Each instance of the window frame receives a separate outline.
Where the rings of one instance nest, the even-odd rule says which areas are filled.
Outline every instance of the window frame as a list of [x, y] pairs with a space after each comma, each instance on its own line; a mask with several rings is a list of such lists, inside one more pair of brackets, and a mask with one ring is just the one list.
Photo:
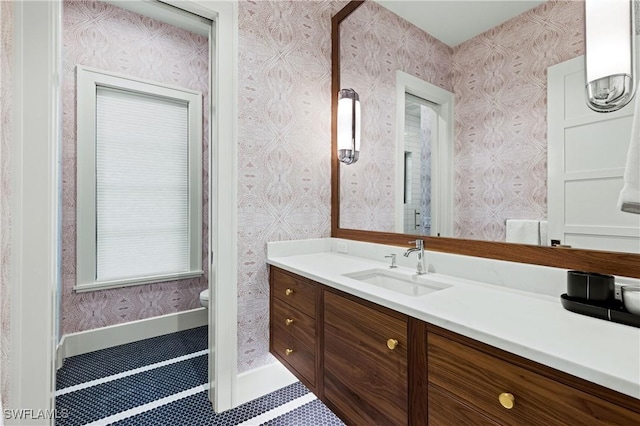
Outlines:
[[[77, 232], [76, 253], [76, 283], [74, 290], [79, 292], [163, 282], [199, 277], [203, 275], [202, 258], [202, 93], [98, 69], [76, 65], [77, 91], [77, 136], [76, 140], [77, 154], [77, 180], [76, 228]], [[188, 111], [189, 241], [189, 270], [184, 272], [102, 281], [97, 281], [96, 188], [96, 102], [98, 86], [154, 97], [161, 97], [187, 103]]]

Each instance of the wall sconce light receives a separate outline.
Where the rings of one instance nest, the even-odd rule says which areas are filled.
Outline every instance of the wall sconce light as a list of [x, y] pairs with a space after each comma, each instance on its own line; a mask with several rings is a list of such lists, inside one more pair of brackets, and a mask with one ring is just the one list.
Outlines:
[[635, 42], [634, 1], [585, 0], [586, 72], [586, 93], [588, 107], [597, 112], [612, 112], [624, 107], [633, 97], [635, 90]]
[[360, 124], [361, 114], [359, 96], [353, 89], [340, 89], [338, 96], [337, 142], [338, 156], [339, 160], [347, 165], [355, 163], [359, 159], [360, 143]]

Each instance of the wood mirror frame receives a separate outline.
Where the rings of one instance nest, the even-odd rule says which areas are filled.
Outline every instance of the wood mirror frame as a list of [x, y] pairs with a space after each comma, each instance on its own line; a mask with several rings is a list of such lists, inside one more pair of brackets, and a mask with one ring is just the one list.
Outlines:
[[331, 96], [332, 100], [331, 135], [332, 140], [331, 149], [331, 237], [410, 247], [409, 241], [418, 238], [423, 239], [427, 250], [516, 262], [610, 274], [629, 277], [640, 278], [640, 254], [530, 245], [439, 237], [384, 232], [343, 229], [339, 227], [340, 212], [339, 175], [340, 163], [337, 156], [337, 94], [340, 88], [340, 49], [339, 24], [365, 1], [357, 0], [350, 2], [332, 18], [332, 71]]

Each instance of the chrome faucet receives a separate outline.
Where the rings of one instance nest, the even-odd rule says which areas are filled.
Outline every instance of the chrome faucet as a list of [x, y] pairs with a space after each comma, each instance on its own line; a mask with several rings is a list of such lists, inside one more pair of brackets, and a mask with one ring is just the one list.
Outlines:
[[424, 241], [419, 239], [414, 241], [410, 241], [411, 244], [415, 242], [416, 246], [415, 248], [410, 248], [404, 253], [404, 257], [409, 257], [410, 253], [416, 252], [418, 257], [418, 263], [417, 261], [416, 271], [417, 275], [422, 275], [426, 273], [426, 270], [424, 264]]

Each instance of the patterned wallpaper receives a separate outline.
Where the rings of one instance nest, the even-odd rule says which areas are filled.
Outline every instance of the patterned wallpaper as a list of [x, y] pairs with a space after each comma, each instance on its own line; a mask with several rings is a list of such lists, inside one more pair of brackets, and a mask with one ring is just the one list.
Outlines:
[[272, 359], [268, 352], [268, 271], [266, 263], [266, 242], [330, 236], [330, 98], [331, 60], [330, 18], [347, 2], [324, 1], [240, 1], [239, 6], [239, 46], [238, 189], [238, 372], [268, 364]]
[[[328, 236], [330, 232], [330, 148], [330, 16], [347, 3], [325, 0], [313, 2], [243, 1], [239, 5], [239, 82], [238, 319], [238, 371], [242, 372], [271, 362], [268, 352], [268, 276], [265, 242]], [[536, 162], [521, 167], [546, 177], [546, 67], [582, 54], [582, 4], [578, 2], [550, 2], [502, 26], [512, 31], [504, 35], [486, 33], [453, 50], [373, 2], [367, 1], [348, 19], [354, 32], [340, 34], [347, 51], [342, 55], [343, 78], [342, 87], [352, 87], [359, 93], [362, 103], [372, 102], [385, 112], [363, 124], [363, 139], [369, 141], [359, 162], [342, 170], [343, 193], [349, 192], [341, 207], [342, 227], [358, 222], [358, 229], [393, 229], [393, 211], [385, 211], [385, 205], [393, 205], [392, 165], [382, 140], [390, 140], [394, 125], [394, 82], [381, 77], [379, 71], [401, 69], [448, 90], [462, 90], [457, 95], [456, 135], [467, 134], [472, 140], [457, 145], [457, 196], [456, 221], [459, 235], [468, 235], [467, 227], [479, 223], [469, 217], [492, 217], [491, 191], [505, 191], [499, 188], [507, 179], [496, 182], [482, 194], [488, 201], [478, 210], [462, 202], [464, 182], [490, 180], [491, 174], [467, 163], [478, 139], [465, 121], [482, 113], [490, 120], [492, 107], [488, 101], [476, 109], [474, 91], [483, 90], [482, 99], [492, 96], [518, 113], [509, 119], [519, 122], [512, 133], [501, 130], [509, 138], [522, 134], [520, 126], [528, 132], [524, 139], [544, 146], [544, 151], [532, 157]], [[494, 84], [506, 78], [514, 79], [512, 91], [496, 90], [490, 83], [478, 88], [472, 74], [496, 73]], [[528, 61], [513, 53], [508, 39], [512, 37], [526, 48], [539, 54], [540, 58]], [[474, 130], [490, 148], [490, 138], [498, 130], [488, 121], [490, 132], [484, 128]], [[463, 62], [461, 58], [465, 49], [476, 53], [471, 63]], [[381, 101], [369, 96], [374, 89], [388, 93]], [[364, 63], [366, 72], [354, 72], [350, 62]], [[372, 24], [385, 25], [385, 31], [372, 32]], [[544, 193], [546, 207], [546, 187], [526, 184]], [[517, 150], [514, 156], [524, 156], [529, 150]], [[487, 154], [485, 166], [496, 160]], [[494, 43], [500, 48], [492, 55]], [[364, 178], [353, 178], [362, 171]], [[525, 174], [520, 180], [530, 181]]]
[[561, 1], [551, 0], [454, 48], [452, 62], [452, 84], [455, 95], [455, 192], [454, 229], [456, 237], [475, 239], [505, 241], [505, 218], [546, 219], [547, 199], [547, 172], [546, 69], [550, 66], [584, 54], [584, 4], [580, 1]]
[[12, 92], [13, 28], [13, 3], [2, 1], [0, 5], [0, 356], [0, 393], [2, 405], [6, 407], [8, 397], [10, 361], [9, 351], [10, 335], [10, 306], [11, 296], [9, 292], [10, 264], [11, 249], [10, 242], [11, 222], [10, 218], [11, 202], [11, 180], [10, 169], [11, 165], [9, 153], [12, 134]]
[[[201, 91], [208, 98], [208, 42], [207, 38], [105, 3], [84, 1], [64, 1], [63, 26], [63, 173], [62, 275], [63, 279], [62, 302], [62, 322], [63, 334], [137, 320], [199, 307], [199, 294], [207, 285], [207, 277], [208, 139], [203, 140], [203, 266], [206, 274], [201, 278], [82, 293], [74, 293], [76, 258], [76, 126], [75, 65], [79, 64]], [[204, 106], [204, 135], [208, 135], [207, 102]]]
[[432, 151], [431, 153], [432, 133], [433, 126], [437, 117], [436, 112], [431, 108], [421, 104], [421, 113], [420, 117], [421, 123], [421, 139], [423, 146], [421, 151], [420, 174], [420, 181], [421, 193], [420, 197], [421, 219], [421, 235], [431, 235], [432, 216], [431, 199], [431, 192], [427, 190], [431, 185]]
[[396, 70], [401, 70], [447, 90], [451, 90], [449, 75], [451, 64], [451, 48], [374, 2], [367, 1], [348, 17], [341, 26], [341, 88], [354, 88], [359, 95], [363, 111], [376, 111], [376, 114], [363, 114], [361, 129], [362, 142], [360, 159], [355, 164], [340, 167], [341, 174], [340, 227], [365, 230], [394, 231], [395, 175], [395, 124]]
[[341, 87], [353, 87], [360, 95], [363, 110], [381, 111], [377, 114], [363, 114], [361, 159], [355, 164], [341, 168], [341, 227], [392, 232], [395, 183], [393, 143], [395, 128], [395, 70], [400, 69], [453, 92], [455, 96], [454, 236], [463, 238], [504, 241], [506, 218], [545, 219], [547, 199], [546, 68], [584, 53], [584, 6], [582, 1], [551, 0], [452, 49], [373, 2], [366, 2], [349, 17], [341, 33]]

